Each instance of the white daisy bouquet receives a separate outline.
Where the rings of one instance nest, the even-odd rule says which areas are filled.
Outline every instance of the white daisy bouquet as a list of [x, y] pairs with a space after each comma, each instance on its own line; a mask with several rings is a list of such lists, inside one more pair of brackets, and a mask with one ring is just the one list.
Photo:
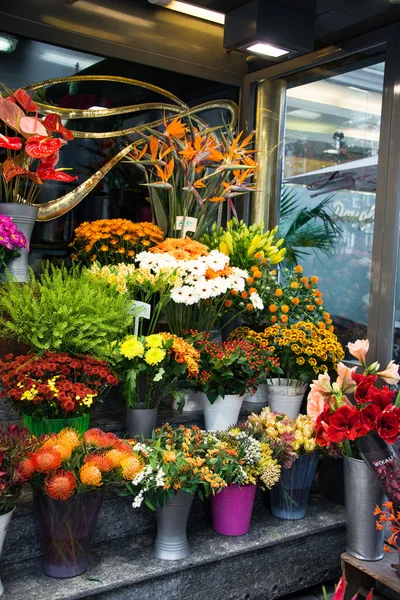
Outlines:
[[[217, 250], [209, 251], [206, 246], [188, 239], [168, 239], [148, 252], [143, 252], [137, 255], [136, 259], [141, 269], [145, 269], [154, 274], [168, 270], [173, 271], [176, 275], [176, 281], [170, 292], [172, 302], [168, 303], [165, 307], [168, 322], [171, 332], [179, 335], [182, 330], [196, 329], [205, 332], [209, 332], [219, 318], [231, 309], [232, 303], [230, 299], [232, 292], [239, 294], [244, 291], [249, 272], [236, 267], [231, 267], [229, 257]], [[250, 295], [248, 302], [252, 304], [255, 309], [262, 310], [263, 304], [257, 292]]]

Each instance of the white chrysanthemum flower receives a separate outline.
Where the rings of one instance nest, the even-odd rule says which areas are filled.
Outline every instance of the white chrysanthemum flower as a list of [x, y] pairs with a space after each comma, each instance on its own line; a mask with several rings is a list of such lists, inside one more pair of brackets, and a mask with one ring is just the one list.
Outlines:
[[250, 301], [256, 310], [263, 310], [264, 308], [264, 304], [261, 298], [258, 293], [254, 292], [250, 294]]

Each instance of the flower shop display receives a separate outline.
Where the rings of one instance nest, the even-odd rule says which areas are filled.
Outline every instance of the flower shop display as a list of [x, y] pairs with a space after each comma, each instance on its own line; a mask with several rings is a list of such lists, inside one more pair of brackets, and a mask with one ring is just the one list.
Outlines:
[[179, 392], [182, 378], [198, 376], [200, 354], [192, 345], [183, 339], [169, 333], [164, 332], [147, 336], [140, 336], [128, 335], [113, 346], [112, 361], [119, 376], [122, 384], [122, 391], [127, 407], [127, 416], [126, 427], [129, 435], [140, 435], [145, 438], [149, 438], [155, 426], [158, 406], [162, 400]]
[[[26, 475], [20, 467], [20, 464], [27, 454], [33, 447], [33, 441], [27, 430], [16, 425], [0, 425], [0, 468], [1, 472], [0, 477], [0, 556], [3, 547], [8, 527], [11, 521], [14, 510], [23, 485], [27, 479]], [[4, 592], [4, 588], [0, 578], [0, 597]]]
[[229, 202], [230, 207], [235, 210], [231, 198], [254, 190], [256, 186], [248, 181], [255, 173], [255, 165], [252, 155], [254, 151], [250, 149], [252, 134], [242, 140], [242, 133], [235, 137], [229, 127], [225, 127], [220, 131], [205, 125], [200, 128], [195, 128], [190, 119], [177, 118], [164, 119], [164, 125], [160, 131], [149, 128], [140, 134], [143, 139], [126, 157], [144, 173], [150, 197], [153, 217], [153, 221], [170, 237], [184, 238], [188, 232], [196, 241], [201, 238], [221, 211], [224, 203]]
[[44, 442], [40, 442], [36, 450], [22, 462], [22, 472], [27, 476], [34, 491], [34, 505], [39, 523], [43, 552], [43, 567], [46, 575], [58, 578], [68, 578], [82, 574], [87, 570], [89, 549], [93, 532], [96, 525], [102, 502], [104, 488], [112, 486], [121, 486], [123, 482], [131, 480], [144, 469], [144, 460], [140, 449], [134, 449], [129, 441], [121, 440], [112, 433], [105, 433], [97, 429], [88, 430], [83, 436], [69, 427], [56, 434], [49, 436]]
[[[376, 521], [376, 526], [379, 531], [386, 531], [387, 525], [391, 534], [388, 538], [388, 544], [384, 544], [384, 552], [397, 552], [400, 561], [400, 518], [399, 505], [389, 501], [383, 503], [382, 508], [377, 505], [373, 516], [378, 517]], [[400, 578], [400, 565], [397, 565], [396, 572]]]
[[75, 229], [75, 236], [70, 245], [74, 248], [72, 258], [88, 265], [96, 261], [101, 265], [114, 265], [120, 263], [134, 263], [137, 254], [162, 241], [164, 236], [162, 231], [153, 223], [148, 222], [136, 223], [126, 219], [102, 219], [90, 222], [85, 222]]
[[[291, 419], [287, 415], [274, 413], [270, 408], [266, 406], [259, 415], [253, 413], [249, 416], [247, 430], [257, 436], [266, 436], [283, 467], [279, 481], [271, 490], [270, 497], [272, 515], [282, 519], [297, 520], [305, 517], [309, 492], [313, 481], [321, 450], [316, 441], [316, 429], [310, 416], [300, 415], [295, 419]], [[282, 455], [279, 450], [279, 444], [283, 450]]]
[[10, 354], [0, 361], [0, 380], [2, 387], [0, 397], [11, 401], [18, 412], [22, 415], [24, 424], [34, 436], [50, 433], [58, 432], [68, 426], [76, 429], [82, 433], [88, 429], [91, 409], [96, 401], [102, 400], [111, 386], [118, 384], [118, 380], [112, 373], [106, 363], [89, 356], [71, 356], [66, 353], [46, 352], [42, 355], [35, 354], [16, 356]]
[[[168, 239], [136, 257], [140, 268], [149, 270], [153, 274], [158, 275], [159, 271], [176, 270], [177, 280], [170, 293], [172, 302], [168, 303], [165, 308], [168, 325], [172, 333], [180, 335], [182, 330], [195, 329], [202, 331], [209, 332], [221, 316], [229, 312], [232, 303], [230, 299], [233, 291], [238, 294], [244, 291], [248, 275], [247, 271], [229, 265], [229, 257], [216, 250], [209, 251], [206, 246], [188, 238], [182, 239]], [[255, 292], [248, 296], [246, 307], [242, 310], [251, 310], [255, 307], [263, 308], [259, 295]]]
[[259, 441], [239, 428], [235, 427], [223, 432], [208, 433], [207, 439], [209, 455], [217, 459], [214, 465], [215, 471], [223, 478], [227, 485], [215, 495], [210, 497], [213, 526], [214, 531], [223, 535], [234, 536], [245, 535], [249, 530], [257, 486], [266, 489], [272, 489], [279, 480], [281, 473], [281, 468], [277, 460], [273, 458], [273, 453], [268, 443]]
[[0, 273], [3, 273], [7, 269], [10, 274], [14, 276], [18, 275], [19, 266], [22, 253], [24, 252], [28, 253], [30, 248], [29, 243], [23, 232], [15, 225], [12, 218], [4, 214], [0, 214]]
[[126, 483], [127, 493], [134, 496], [133, 507], [140, 507], [144, 501], [151, 509], [156, 510], [157, 526], [157, 534], [154, 550], [155, 557], [167, 560], [177, 560], [187, 557], [190, 553], [186, 533], [187, 522], [194, 495], [197, 494], [202, 500], [227, 485], [215, 471], [216, 461], [208, 451], [204, 432], [195, 426], [174, 428], [166, 424], [154, 432], [151, 443], [143, 447], [143, 451], [148, 455], [144, 469], [135, 476], [130, 483]]
[[10, 282], [0, 287], [0, 323], [2, 339], [16, 339], [28, 345], [31, 351], [41, 353], [48, 350], [78, 355], [88, 354], [100, 359], [107, 359], [109, 354], [108, 347], [113, 340], [123, 337], [132, 323], [133, 317], [128, 314], [132, 304], [128, 297], [122, 295], [102, 281], [91, 281], [77, 266], [69, 271], [64, 267], [59, 268], [44, 263], [43, 273], [37, 277], [31, 271], [31, 285], [21, 286], [16, 282]]
[[[354, 344], [348, 343], [349, 352], [360, 361], [364, 372], [360, 374], [355, 373], [357, 366], [350, 369], [339, 362], [337, 380], [331, 383], [329, 375], [325, 373], [312, 383], [308, 403], [308, 413], [315, 419], [317, 434], [316, 439], [321, 446], [329, 448], [336, 445], [340, 447], [344, 456], [344, 465], [347, 535], [347, 552], [363, 560], [379, 560], [383, 555], [383, 536], [376, 531], [374, 520], [370, 517], [375, 505], [383, 503], [383, 488], [390, 495], [392, 489], [396, 490], [398, 478], [395, 456], [392, 446], [400, 435], [400, 409], [393, 404], [396, 391], [390, 391], [387, 385], [379, 390], [375, 385], [379, 377], [389, 384], [397, 383], [400, 379], [397, 366], [391, 361], [385, 370], [379, 371], [380, 365], [376, 362], [367, 367], [366, 357], [369, 347], [368, 340], [358, 340]], [[354, 403], [349, 398], [350, 394], [354, 394]], [[383, 486], [381, 490], [378, 481]]]
[[279, 361], [271, 356], [271, 349], [264, 343], [256, 340], [240, 339], [224, 342], [211, 339], [210, 335], [191, 330], [187, 337], [200, 352], [201, 365], [198, 375], [189, 378], [187, 385], [198, 391], [203, 391], [203, 408], [206, 430], [223, 430], [230, 426], [236, 424], [245, 394], [255, 392], [259, 384], [265, 382], [272, 372], [279, 372]]
[[[4, 133], [0, 133], [0, 149], [6, 149], [0, 160], [0, 213], [12, 218], [16, 226], [23, 234], [29, 243], [39, 207], [35, 203], [44, 183], [48, 180], [60, 181], [69, 183], [77, 179], [61, 169], [55, 168], [59, 159], [59, 151], [69, 141], [73, 139], [73, 134], [63, 126], [59, 116], [52, 113], [48, 114], [42, 119], [38, 118], [38, 107], [26, 91], [19, 89], [13, 92], [1, 84], [8, 96], [0, 98], [0, 121], [5, 127]], [[21, 256], [13, 265], [12, 273], [22, 283], [28, 279], [28, 258], [29, 246], [21, 249]]]
[[250, 338], [266, 343], [273, 351], [273, 355], [278, 358], [284, 377], [270, 378], [266, 387], [268, 403], [273, 411], [287, 414], [292, 419], [296, 418], [299, 413], [308, 382], [310, 382], [315, 374], [322, 373], [335, 369], [340, 360], [344, 358], [344, 352], [334, 333], [326, 328], [322, 322], [319, 327], [312, 323], [301, 321], [290, 326], [276, 325], [266, 328], [264, 332], [258, 333], [244, 327], [232, 332], [231, 337]]

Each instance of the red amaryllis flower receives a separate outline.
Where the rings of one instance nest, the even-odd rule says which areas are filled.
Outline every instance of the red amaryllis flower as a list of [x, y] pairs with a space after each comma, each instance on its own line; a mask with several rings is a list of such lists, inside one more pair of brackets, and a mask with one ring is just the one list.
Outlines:
[[29, 138], [25, 146], [25, 150], [28, 155], [33, 158], [45, 158], [53, 154], [59, 150], [61, 146], [65, 143], [62, 139], [58, 138], [39, 136], [36, 135]]
[[390, 409], [384, 411], [379, 415], [377, 419], [376, 430], [379, 436], [384, 440], [393, 445], [397, 439], [399, 435], [399, 415], [397, 409]]
[[356, 382], [357, 386], [354, 396], [357, 403], [364, 403], [368, 402], [367, 396], [368, 396], [369, 389], [373, 386], [377, 379], [377, 375], [369, 375], [367, 376], [354, 373], [352, 375], [352, 379]]
[[2, 147], [8, 149], [16, 150], [20, 150], [22, 146], [22, 142], [21, 138], [15, 137], [11, 137], [0, 134], [0, 147]]
[[79, 179], [77, 176], [72, 176], [65, 172], [61, 169], [55, 169], [51, 166], [48, 166], [46, 162], [45, 164], [39, 165], [37, 169], [37, 174], [41, 180], [54, 180], [56, 181], [71, 182]]
[[19, 89], [14, 92], [14, 97], [23, 109], [27, 112], [38, 112], [39, 108], [38, 106], [32, 99], [33, 92], [29, 95], [24, 89]]
[[380, 408], [372, 403], [360, 410], [360, 422], [363, 428], [369, 431], [375, 430], [378, 416], [382, 413]]
[[44, 490], [48, 496], [55, 500], [67, 500], [73, 495], [77, 485], [75, 475], [70, 471], [59, 470], [54, 473], [46, 477], [44, 484]]
[[325, 447], [329, 444], [328, 430], [331, 416], [331, 410], [329, 402], [327, 402], [324, 407], [323, 411], [318, 415], [316, 422], [316, 441], [320, 446]]
[[361, 435], [363, 435], [367, 432], [362, 427], [360, 423], [360, 415], [354, 406], [343, 405], [332, 414], [330, 418], [330, 422], [327, 433], [330, 442], [336, 443], [340, 443], [347, 439], [350, 440], [354, 440]]
[[46, 116], [42, 121], [42, 123], [46, 129], [52, 132], [59, 133], [64, 139], [69, 140], [73, 140], [74, 136], [72, 132], [62, 124], [61, 117], [55, 113], [51, 113]]
[[20, 176], [26, 176], [30, 178], [34, 182], [39, 184], [42, 183], [40, 179], [36, 173], [26, 170], [21, 167], [14, 162], [11, 158], [7, 158], [2, 165], [3, 175], [7, 184], [13, 177]]
[[41, 472], [51, 471], [59, 468], [62, 463], [62, 459], [61, 455], [58, 451], [53, 448], [43, 447], [38, 450], [32, 455], [32, 459], [34, 462], [35, 470]]
[[384, 386], [381, 390], [374, 387], [370, 387], [368, 394], [368, 400], [365, 401], [370, 401], [382, 410], [388, 407], [392, 406], [394, 397], [396, 393], [395, 391], [390, 391], [388, 386]]

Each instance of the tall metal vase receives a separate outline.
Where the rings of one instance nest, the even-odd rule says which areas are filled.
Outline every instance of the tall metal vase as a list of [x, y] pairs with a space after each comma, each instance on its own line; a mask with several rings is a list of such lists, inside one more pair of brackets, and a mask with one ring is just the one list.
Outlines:
[[[38, 207], [27, 204], [10, 202], [12, 203], [0, 203], [0, 213], [11, 217], [14, 223], [23, 233], [28, 241], [30, 242], [33, 229], [35, 224], [38, 211]], [[12, 260], [8, 263], [7, 267], [11, 274], [20, 282], [26, 282], [28, 279], [28, 252], [24, 249], [19, 250], [20, 256]]]
[[188, 519], [194, 495], [184, 491], [180, 490], [173, 496], [168, 498], [166, 502], [162, 508], [157, 507], [156, 511], [157, 525], [157, 534], [154, 549], [154, 555], [158, 558], [165, 560], [179, 560], [187, 557], [190, 553], [186, 532]]
[[345, 506], [347, 537], [347, 544], [346, 549], [349, 554], [361, 560], [376, 561], [383, 558], [384, 532], [376, 530], [376, 519], [374, 512], [376, 505], [382, 505], [384, 498], [384, 494], [376, 478], [364, 461], [344, 456], [344, 472]]

